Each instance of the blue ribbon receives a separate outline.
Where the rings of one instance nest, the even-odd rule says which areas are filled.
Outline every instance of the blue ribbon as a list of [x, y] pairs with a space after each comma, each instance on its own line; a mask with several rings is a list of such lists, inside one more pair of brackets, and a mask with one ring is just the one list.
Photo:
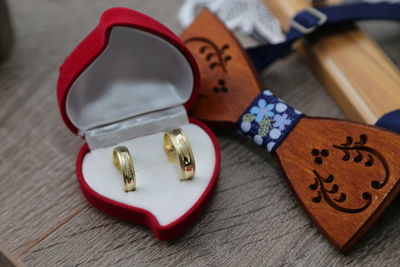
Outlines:
[[[298, 13], [294, 18], [295, 23], [292, 23], [284, 42], [277, 44], [266, 44], [247, 49], [249, 55], [258, 71], [262, 71], [277, 59], [285, 55], [292, 50], [292, 46], [294, 42], [307, 35], [317, 28], [330, 25], [347, 22], [363, 20], [385, 20], [400, 21], [400, 4], [382, 2], [384, 3], [360, 3], [329, 6], [318, 7], [310, 9], [306, 9]], [[388, 113], [379, 119], [376, 125], [400, 133], [400, 110]]]
[[237, 122], [237, 128], [239, 132], [251, 138], [257, 144], [265, 148], [270, 152], [274, 152], [298, 122], [304, 115], [299, 111], [293, 108], [274, 95], [270, 91], [266, 90], [260, 93], [246, 110]]

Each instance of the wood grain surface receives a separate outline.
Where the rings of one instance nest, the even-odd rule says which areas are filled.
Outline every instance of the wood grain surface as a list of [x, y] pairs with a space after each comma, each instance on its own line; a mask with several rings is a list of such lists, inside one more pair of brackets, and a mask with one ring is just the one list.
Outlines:
[[[177, 33], [181, 30], [175, 18], [180, 1], [151, 0], [145, 1], [74, 0], [62, 1], [37, 0], [33, 1], [11, 0], [9, 5], [15, 31], [16, 41], [11, 55], [0, 67], [0, 244], [28, 266], [62, 266], [81, 265], [85, 266], [168, 265], [295, 265], [314, 266], [323, 265], [394, 266], [400, 261], [400, 227], [400, 198], [395, 201], [356, 247], [349, 254], [342, 254], [330, 245], [302, 211], [286, 184], [274, 159], [262, 149], [234, 133], [217, 132], [222, 150], [222, 169], [216, 194], [206, 212], [188, 232], [170, 242], [160, 242], [145, 228], [119, 221], [97, 211], [86, 203], [76, 181], [74, 166], [78, 150], [84, 141], [72, 135], [62, 123], [57, 109], [55, 89], [58, 67], [71, 50], [95, 26], [102, 11], [113, 6], [123, 6], [147, 13], [165, 24]], [[342, 117], [339, 109], [301, 59], [295, 53], [278, 62], [263, 75], [264, 84], [292, 105], [310, 115]], [[399, 59], [397, 42], [400, 27], [396, 24], [364, 24], [387, 50], [396, 63]]]

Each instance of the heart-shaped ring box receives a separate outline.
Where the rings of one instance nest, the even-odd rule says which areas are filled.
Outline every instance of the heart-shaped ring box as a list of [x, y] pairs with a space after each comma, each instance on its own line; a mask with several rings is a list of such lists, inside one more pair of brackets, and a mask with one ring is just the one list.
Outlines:
[[[60, 69], [58, 84], [58, 102], [62, 117], [69, 129], [86, 140], [78, 155], [76, 166], [77, 176], [82, 192], [90, 203], [103, 212], [127, 221], [147, 225], [160, 240], [171, 239], [190, 226], [204, 209], [210, 199], [217, 182], [220, 166], [220, 153], [217, 141], [211, 130], [198, 120], [188, 118], [187, 111], [195, 102], [199, 93], [199, 72], [196, 63], [188, 49], [170, 30], [150, 17], [126, 8], [113, 8], [104, 12], [97, 27], [84, 39], [66, 59]], [[170, 163], [163, 147], [163, 134], [165, 130], [178, 127], [182, 128], [190, 141], [196, 163], [196, 173], [194, 179], [187, 181], [180, 181], [180, 169], [178, 165]], [[119, 145], [127, 146], [133, 157], [137, 181], [137, 190], [132, 192], [124, 192], [122, 174], [113, 166], [112, 150]]]

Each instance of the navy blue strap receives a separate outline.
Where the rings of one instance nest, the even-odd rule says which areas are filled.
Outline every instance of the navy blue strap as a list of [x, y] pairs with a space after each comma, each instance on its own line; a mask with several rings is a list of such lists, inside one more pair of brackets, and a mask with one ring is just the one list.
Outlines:
[[[293, 23], [286, 36], [286, 41], [282, 43], [261, 45], [256, 47], [247, 49], [249, 55], [258, 71], [263, 70], [276, 60], [291, 51], [294, 42], [310, 33], [315, 29], [322, 26], [335, 24], [345, 22], [363, 20], [389, 20], [400, 21], [400, 4], [390, 3], [377, 3], [373, 4], [369, 3], [357, 3], [355, 4], [349, 4], [330, 6], [324, 6], [310, 9], [306, 9], [297, 14], [293, 19], [295, 23]], [[303, 27], [298, 27], [299, 25]]]
[[391, 130], [395, 132], [400, 133], [400, 110], [397, 110], [390, 112], [381, 117], [376, 123], [375, 125], [377, 126]]

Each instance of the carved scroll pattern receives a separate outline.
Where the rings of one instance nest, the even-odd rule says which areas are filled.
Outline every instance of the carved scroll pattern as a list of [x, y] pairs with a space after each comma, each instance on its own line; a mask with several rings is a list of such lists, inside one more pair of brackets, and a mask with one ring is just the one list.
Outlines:
[[[221, 68], [224, 73], [228, 73], [228, 63], [233, 57], [226, 52], [230, 48], [229, 44], [223, 44], [220, 48], [216, 43], [211, 40], [207, 38], [201, 37], [193, 37], [184, 41], [185, 45], [194, 42], [199, 42], [203, 44], [200, 47], [198, 52], [204, 56], [204, 60], [208, 62], [208, 66], [210, 70], [215, 70], [213, 69]], [[217, 93], [226, 93], [229, 91], [226, 80], [221, 78], [217, 80], [217, 81], [214, 87], [212, 87], [212, 92]]]
[[[345, 192], [341, 192], [339, 184], [335, 183], [335, 176], [329, 173], [328, 177], [323, 177], [316, 169], [312, 170], [314, 177], [314, 182], [308, 187], [318, 194], [310, 199], [315, 203], [319, 203], [323, 200], [333, 208], [342, 212], [351, 213], [358, 213], [367, 209], [372, 204], [372, 196], [373, 190], [378, 190], [383, 188], [388, 182], [390, 175], [390, 169], [386, 160], [380, 152], [373, 148], [367, 145], [368, 139], [367, 135], [361, 134], [358, 141], [354, 142], [353, 137], [348, 136], [345, 143], [338, 145], [333, 145], [332, 147], [343, 152], [342, 161], [353, 161], [354, 164], [362, 164], [367, 168], [373, 167], [377, 159], [380, 162], [384, 171], [383, 177], [379, 177], [371, 181], [369, 189], [362, 193], [360, 197], [364, 203], [364, 204], [359, 207], [353, 208], [346, 207], [347, 196]], [[322, 165], [327, 157], [329, 157], [329, 150], [325, 149], [320, 150], [313, 147], [311, 154], [314, 158], [314, 163], [318, 165]]]

